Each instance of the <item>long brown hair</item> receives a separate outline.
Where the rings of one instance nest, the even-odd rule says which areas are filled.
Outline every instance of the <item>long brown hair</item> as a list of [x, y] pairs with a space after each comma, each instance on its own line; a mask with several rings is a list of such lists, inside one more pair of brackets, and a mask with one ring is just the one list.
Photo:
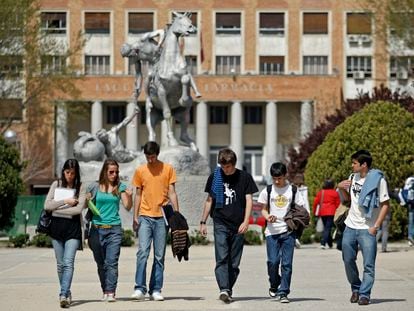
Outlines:
[[[110, 183], [108, 177], [108, 167], [111, 165], [116, 166], [119, 172], [119, 165], [116, 160], [111, 159], [107, 158], [109, 159], [106, 159], [100, 172], [99, 179], [99, 185], [103, 185], [106, 193], [108, 191], [109, 185]], [[118, 188], [120, 181], [119, 177], [119, 173], [118, 173], [115, 180], [113, 184], [113, 188], [112, 193], [114, 195], [119, 196], [119, 188]]]

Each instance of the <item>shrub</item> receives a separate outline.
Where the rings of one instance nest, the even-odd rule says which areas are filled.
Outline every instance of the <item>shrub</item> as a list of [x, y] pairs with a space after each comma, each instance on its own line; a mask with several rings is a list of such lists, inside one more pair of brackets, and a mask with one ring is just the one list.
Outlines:
[[203, 236], [199, 230], [193, 230], [190, 235], [190, 241], [192, 245], [206, 245], [210, 243], [210, 241], [206, 238], [208, 237]]
[[51, 248], [52, 246], [52, 240], [48, 235], [41, 233], [39, 233], [33, 237], [31, 241], [31, 245], [33, 245], [37, 247], [44, 247]]
[[11, 242], [15, 248], [21, 248], [25, 246], [26, 246], [29, 241], [29, 234], [17, 234], [19, 235], [9, 237], [9, 242]]
[[[347, 178], [351, 174], [350, 156], [359, 149], [368, 149], [373, 157], [373, 167], [381, 169], [385, 173], [389, 188], [392, 189], [402, 184], [406, 177], [414, 174], [414, 123], [414, 116], [404, 109], [394, 104], [385, 102], [378, 102], [367, 106], [357, 113], [350, 117], [327, 136], [322, 145], [318, 147], [309, 159], [306, 168], [305, 179], [309, 189], [309, 194], [312, 198], [321, 187], [322, 182], [326, 177], [330, 177], [337, 182]], [[395, 219], [401, 219], [402, 215]]]
[[260, 233], [257, 231], [252, 230], [248, 230], [244, 235], [244, 244], [247, 245], [260, 245], [262, 244], [262, 240], [261, 233]]
[[124, 230], [123, 228], [122, 230], [122, 235], [121, 246], [126, 246], [130, 247], [130, 246], [134, 245], [134, 233], [132, 230], [128, 229]]

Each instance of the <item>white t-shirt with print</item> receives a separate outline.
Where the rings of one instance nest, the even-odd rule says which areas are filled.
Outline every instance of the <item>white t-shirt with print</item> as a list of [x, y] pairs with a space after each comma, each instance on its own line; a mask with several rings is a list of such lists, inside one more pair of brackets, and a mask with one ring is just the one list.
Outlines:
[[[365, 209], [359, 206], [358, 202], [361, 191], [366, 178], [361, 178], [359, 173], [355, 173], [353, 178], [350, 190], [351, 202], [351, 207], [348, 215], [344, 223], [349, 227], [353, 229], [367, 229], [374, 226], [376, 220], [380, 212], [380, 208], [374, 208], [372, 215], [370, 219], [365, 219]], [[379, 197], [380, 203], [384, 202], [390, 199], [389, 197], [386, 180], [383, 177], [380, 182], [379, 193]]]
[[[265, 231], [265, 236], [280, 234], [288, 231], [288, 227], [284, 219], [285, 216], [289, 210], [292, 199], [292, 188], [290, 184], [286, 185], [287, 186], [281, 188], [277, 187], [273, 183], [272, 190], [270, 196], [270, 204], [269, 215], [275, 215], [277, 218], [276, 222], [272, 223], [268, 222]], [[267, 197], [267, 186], [261, 192], [258, 198], [258, 202], [262, 204], [267, 204], [268, 200]], [[295, 203], [303, 207], [305, 203], [301, 195], [297, 191], [295, 197]]]

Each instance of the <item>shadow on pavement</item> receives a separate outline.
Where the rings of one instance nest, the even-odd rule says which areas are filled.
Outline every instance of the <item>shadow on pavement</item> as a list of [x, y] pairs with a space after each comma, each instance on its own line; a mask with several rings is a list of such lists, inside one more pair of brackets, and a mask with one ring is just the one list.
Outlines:
[[371, 299], [371, 304], [379, 304], [389, 302], [399, 302], [406, 301], [406, 299], [398, 299], [388, 298], [390, 299], [384, 298], [386, 299]]

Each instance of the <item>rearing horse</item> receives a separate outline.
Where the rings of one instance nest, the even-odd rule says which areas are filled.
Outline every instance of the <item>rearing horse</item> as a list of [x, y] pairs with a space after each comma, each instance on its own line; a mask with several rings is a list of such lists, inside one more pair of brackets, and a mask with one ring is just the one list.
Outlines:
[[174, 19], [172, 24], [168, 26], [166, 32], [159, 61], [154, 66], [154, 74], [149, 86], [149, 93], [146, 99], [146, 124], [149, 136], [149, 141], [155, 141], [155, 127], [158, 122], [162, 120], [166, 120], [167, 126], [167, 137], [169, 146], [177, 146], [178, 143], [174, 136], [172, 128], [173, 117], [180, 122], [181, 128], [181, 132], [180, 139], [194, 150], [197, 150], [195, 143], [190, 137], [187, 132], [189, 111], [193, 102], [189, 92], [192, 86], [197, 96], [200, 96], [191, 75], [187, 72], [187, 64], [180, 52], [179, 39], [181, 37], [196, 32], [196, 28], [192, 25], [191, 18], [191, 13], [181, 14], [174, 12]]

